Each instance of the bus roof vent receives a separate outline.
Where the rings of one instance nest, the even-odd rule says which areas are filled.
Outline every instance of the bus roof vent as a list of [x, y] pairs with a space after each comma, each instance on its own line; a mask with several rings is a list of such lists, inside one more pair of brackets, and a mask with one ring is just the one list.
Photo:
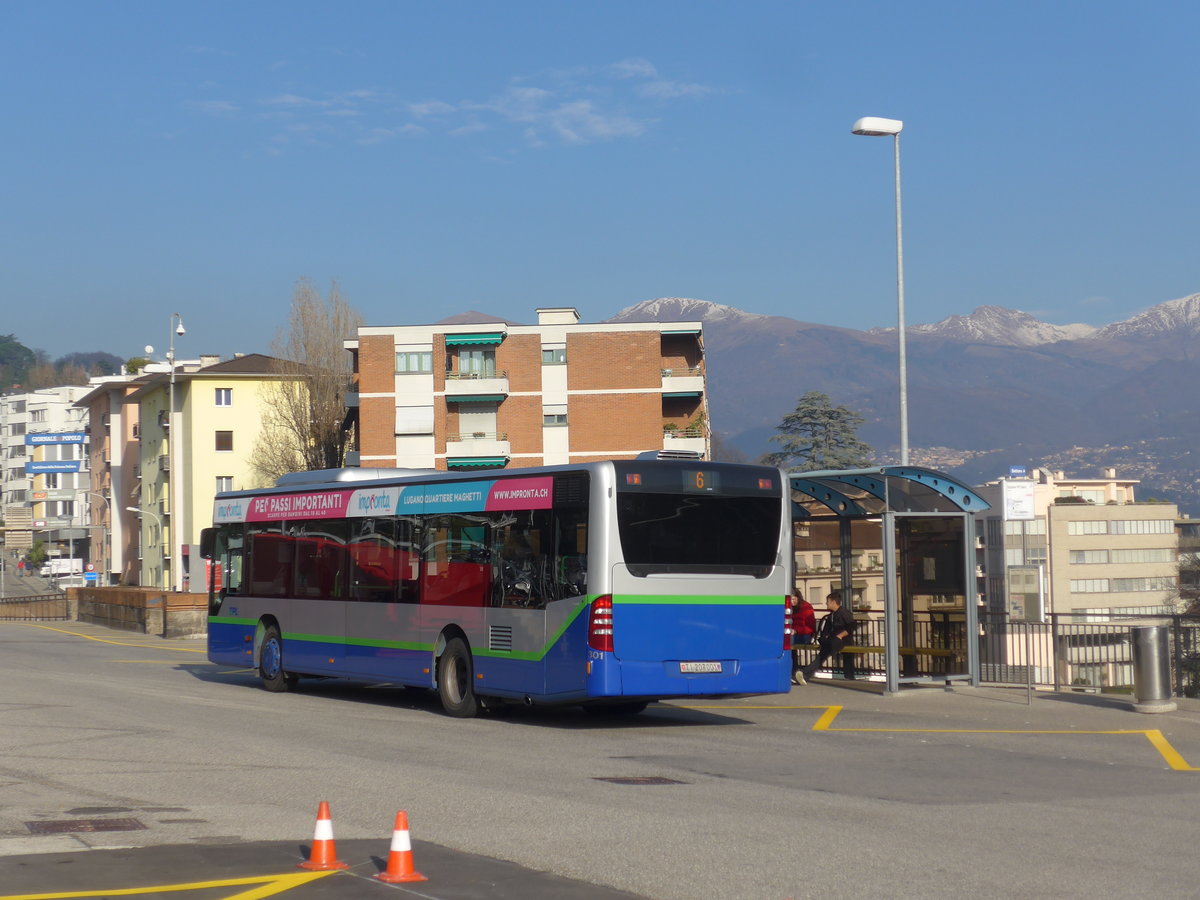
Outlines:
[[353, 467], [346, 468], [315, 470], [290, 473], [280, 476], [276, 481], [277, 487], [377, 480], [409, 475], [431, 473], [439, 470], [396, 468], [362, 468]]
[[656, 451], [645, 451], [637, 455], [636, 459], [641, 460], [701, 460], [704, 458], [703, 453], [698, 451], [686, 450], [669, 450], [665, 449]]

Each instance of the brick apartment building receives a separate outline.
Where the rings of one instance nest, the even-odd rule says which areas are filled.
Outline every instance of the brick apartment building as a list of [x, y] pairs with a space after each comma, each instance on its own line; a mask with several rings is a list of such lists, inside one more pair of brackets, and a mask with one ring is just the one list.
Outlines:
[[630, 457], [647, 450], [688, 450], [710, 455], [702, 327], [700, 322], [581, 324], [574, 308], [541, 308], [536, 325], [520, 325], [497, 320], [416, 326], [362, 327], [346, 347], [352, 353], [357, 392], [346, 399], [351, 415], [357, 417], [357, 441], [348, 462], [366, 467], [470, 469], [551, 465]]

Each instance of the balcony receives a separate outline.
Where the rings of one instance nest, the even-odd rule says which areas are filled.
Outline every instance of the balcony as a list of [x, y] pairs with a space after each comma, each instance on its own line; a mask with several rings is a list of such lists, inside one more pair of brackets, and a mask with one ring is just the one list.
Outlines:
[[507, 371], [477, 373], [471, 372], [463, 373], [459, 372], [447, 373], [446, 377], [445, 396], [447, 402], [498, 402], [508, 396], [509, 388]]
[[354, 409], [360, 407], [360, 397], [358, 391], [348, 391], [344, 393], [344, 399], [343, 404], [346, 409]]
[[170, 472], [170, 458], [168, 454], [163, 454], [158, 457], [158, 467], [161, 472]]
[[704, 388], [703, 370], [698, 367], [675, 367], [661, 369], [662, 383], [662, 390], [666, 396], [677, 396], [702, 395]]
[[696, 427], [692, 428], [664, 428], [663, 445], [663, 450], [692, 451], [702, 454], [706, 452], [706, 440], [703, 428]]
[[452, 457], [461, 459], [472, 458], [486, 458], [509, 457], [511, 453], [511, 446], [506, 433], [471, 432], [473, 433], [447, 434], [446, 454], [448, 459]]

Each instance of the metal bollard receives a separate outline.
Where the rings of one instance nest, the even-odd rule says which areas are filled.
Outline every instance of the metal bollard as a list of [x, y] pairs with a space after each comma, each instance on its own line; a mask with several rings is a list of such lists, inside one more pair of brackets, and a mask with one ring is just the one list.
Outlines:
[[1146, 713], [1157, 713], [1173, 711], [1178, 707], [1172, 698], [1170, 670], [1170, 656], [1168, 646], [1168, 627], [1155, 625], [1134, 627], [1130, 629], [1132, 641], [1132, 657], [1136, 703], [1132, 704], [1135, 711]]

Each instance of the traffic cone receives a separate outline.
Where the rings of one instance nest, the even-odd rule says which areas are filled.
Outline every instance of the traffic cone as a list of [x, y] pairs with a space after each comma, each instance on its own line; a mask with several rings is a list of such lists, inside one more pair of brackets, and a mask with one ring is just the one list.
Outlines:
[[322, 800], [319, 805], [312, 849], [308, 861], [300, 863], [298, 867], [315, 870], [332, 870], [349, 868], [349, 865], [337, 859], [330, 811], [328, 802]]
[[407, 815], [405, 811], [399, 811], [396, 817], [386, 871], [379, 873], [375, 876], [379, 880], [390, 883], [426, 881], [427, 877], [414, 870], [413, 860]]

